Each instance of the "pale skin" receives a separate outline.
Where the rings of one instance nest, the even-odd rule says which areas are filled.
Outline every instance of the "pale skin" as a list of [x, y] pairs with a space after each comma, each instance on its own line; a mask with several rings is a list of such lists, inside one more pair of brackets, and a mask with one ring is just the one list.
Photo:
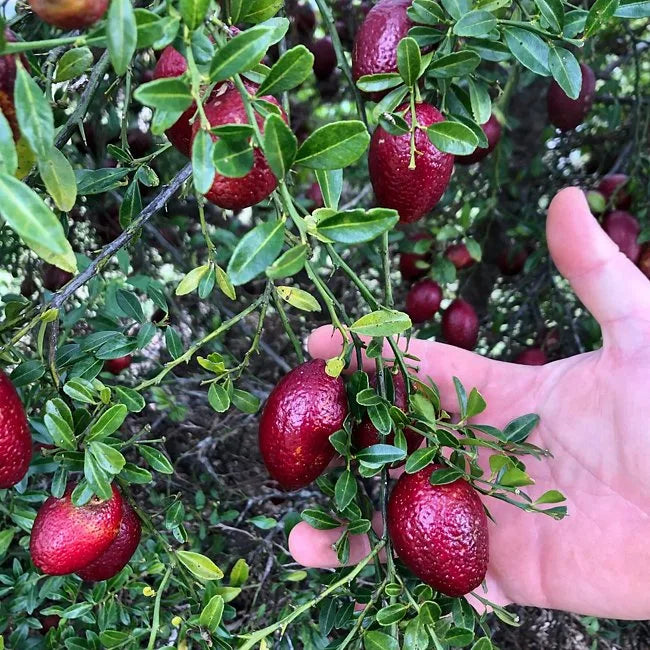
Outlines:
[[[650, 282], [616, 247], [590, 213], [582, 191], [569, 187], [556, 195], [548, 209], [547, 240], [555, 264], [603, 329], [603, 349], [536, 367], [504, 363], [437, 342], [412, 340], [408, 351], [420, 358], [419, 376], [432, 378], [440, 388], [443, 408], [453, 411], [457, 402], [451, 376], [458, 376], [466, 387], [478, 387], [489, 405], [478, 421], [500, 427], [513, 418], [534, 411], [542, 419], [529, 441], [554, 453], [554, 459], [523, 459], [536, 484], [528, 490], [533, 497], [553, 488], [566, 494], [569, 516], [558, 522], [544, 515], [528, 513], [489, 497], [486, 503], [498, 524], [490, 524], [490, 563], [487, 577], [488, 599], [502, 605], [512, 603], [565, 610], [587, 615], [633, 620], [650, 618], [650, 334]], [[338, 535], [338, 531], [317, 531], [302, 522], [291, 532], [289, 547], [297, 562], [310, 567], [334, 567], [338, 563], [331, 545]], [[341, 351], [341, 339], [329, 326], [317, 329], [309, 339], [309, 353], [316, 358], [331, 358]], [[350, 563], [355, 563], [369, 552], [368, 537], [358, 536], [351, 545]]]

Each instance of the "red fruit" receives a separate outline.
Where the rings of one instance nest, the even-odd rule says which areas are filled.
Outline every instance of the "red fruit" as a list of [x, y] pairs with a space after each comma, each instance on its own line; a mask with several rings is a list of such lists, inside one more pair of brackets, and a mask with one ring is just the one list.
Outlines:
[[133, 508], [124, 500], [122, 500], [122, 517], [118, 533], [108, 549], [94, 561], [75, 573], [85, 581], [98, 581], [110, 579], [125, 567], [135, 552], [140, 541], [141, 535], [141, 523]]
[[595, 88], [595, 74], [589, 66], [581, 63], [582, 77], [582, 84], [580, 93], [577, 99], [573, 100], [562, 89], [556, 81], [552, 81], [549, 87], [547, 97], [547, 103], [549, 119], [552, 124], [562, 131], [566, 131], [575, 128], [583, 122], [593, 103]]
[[[382, 439], [378, 431], [371, 421], [367, 413], [359, 424], [354, 427], [352, 434], [352, 439], [354, 446], [358, 449], [362, 449], [381, 442], [388, 444], [394, 444], [394, 433], [390, 433], [387, 437]], [[407, 408], [407, 397], [404, 380], [401, 374], [391, 376], [393, 380], [394, 394], [393, 404], [406, 413]], [[421, 435], [407, 427], [404, 432], [407, 443], [408, 452], [409, 454], [417, 449], [422, 440]], [[370, 380], [370, 385], [376, 388], [376, 375], [371, 375]], [[396, 467], [404, 463], [396, 463]]]
[[461, 299], [455, 299], [447, 308], [443, 314], [442, 319], [442, 333], [447, 343], [459, 347], [467, 349], [473, 349], [478, 339], [479, 327], [479, 320], [475, 310], [469, 303]]
[[[355, 82], [363, 76], [367, 75], [391, 72], [397, 72], [397, 47], [400, 40], [408, 35], [408, 31], [413, 25], [406, 12], [411, 5], [412, 0], [380, 0], [368, 13], [357, 34], [352, 53], [352, 74]], [[387, 92], [378, 92], [367, 95], [374, 101], [378, 101]]]
[[7, 376], [0, 369], [0, 489], [9, 488], [22, 480], [28, 469], [32, 455], [32, 440], [27, 420], [22, 403], [13, 385]]
[[127, 140], [130, 151], [134, 158], [141, 158], [151, 153], [154, 143], [150, 132], [144, 132], [136, 128], [130, 130], [127, 135]]
[[285, 489], [296, 489], [307, 486], [323, 472], [336, 453], [328, 437], [341, 428], [348, 412], [345, 387], [342, 379], [329, 377], [325, 371], [325, 361], [318, 359], [301, 364], [284, 376], [271, 392], [262, 414], [259, 427], [259, 443], [264, 462], [271, 476]]
[[497, 257], [497, 265], [503, 275], [510, 276], [519, 274], [523, 269], [528, 256], [528, 252], [526, 249], [519, 247], [503, 249]]
[[43, 263], [42, 268], [42, 283], [45, 288], [52, 292], [57, 291], [69, 282], [74, 277], [73, 274], [48, 263]]
[[445, 485], [430, 485], [429, 478], [434, 470], [441, 469], [442, 465], [430, 465], [414, 474], [403, 474], [393, 489], [388, 503], [387, 518], [388, 529], [396, 554], [417, 577], [447, 596], [460, 597], [476, 589], [484, 580], [487, 570], [489, 555], [487, 518], [481, 501], [475, 489], [464, 478]]
[[30, 7], [43, 21], [63, 29], [80, 29], [91, 25], [103, 17], [108, 7], [109, 0], [29, 0]]
[[[277, 186], [277, 180], [260, 149], [255, 148], [253, 167], [245, 176], [237, 178], [229, 178], [216, 173], [211, 188], [205, 195], [208, 200], [219, 207], [236, 211], [256, 204], [270, 195]], [[205, 113], [211, 126], [236, 123], [241, 124], [247, 124], [248, 120], [241, 96], [236, 89], [230, 89], [217, 97], [213, 97], [205, 104]], [[281, 106], [273, 96], [264, 96], [263, 99], [276, 105]], [[263, 129], [263, 118], [256, 113], [256, 119], [261, 131]], [[197, 120], [193, 128], [195, 134], [200, 126]], [[283, 119], [287, 122], [286, 115], [282, 112]], [[214, 135], [212, 139], [219, 140]]]
[[52, 628], [58, 627], [61, 617], [57, 615], [49, 615], [45, 616], [39, 616], [38, 619], [42, 626], [42, 633], [45, 634]]
[[641, 249], [641, 250], [638, 262], [638, 266], [643, 273], [650, 279], [650, 244], [646, 243]]
[[456, 163], [467, 165], [481, 161], [492, 152], [500, 140], [502, 129], [501, 125], [493, 113], [488, 120], [481, 127], [488, 141], [488, 146], [485, 148], [479, 147], [471, 154], [463, 156], [455, 156]]
[[297, 3], [297, 5], [292, 13], [292, 19], [298, 33], [304, 36], [310, 36], [314, 31], [316, 23], [316, 18], [314, 12], [308, 3]]
[[306, 193], [306, 197], [311, 201], [313, 205], [312, 209], [316, 209], [324, 207], [324, 202], [322, 192], [320, 186], [317, 182], [313, 182], [310, 186]]
[[113, 484], [111, 498], [107, 500], [92, 499], [88, 504], [79, 507], [72, 505], [71, 496], [74, 486], [69, 486], [62, 498], [49, 497], [40, 508], [33, 525], [30, 542], [30, 552], [34, 565], [44, 573], [51, 575], [62, 575], [78, 571], [99, 558], [108, 548], [115, 539], [118, 533], [122, 516], [122, 496]]
[[[8, 54], [0, 57], [0, 109], [9, 123], [15, 140], [19, 140], [20, 134], [15, 110], [14, 99], [14, 86], [17, 72], [16, 55]], [[5, 40], [10, 43], [18, 41], [15, 35], [10, 29], [5, 29]], [[24, 55], [20, 55], [21, 61], [26, 70], [29, 70], [28, 63]]]
[[445, 255], [448, 260], [452, 262], [457, 270], [465, 269], [471, 267], [475, 262], [464, 243], [450, 245], [446, 250]]
[[514, 363], [525, 365], [538, 366], [544, 365], [549, 361], [545, 353], [542, 349], [533, 347], [524, 350], [517, 355], [514, 360]]
[[[375, 129], [371, 140], [369, 152], [369, 174], [378, 203], [383, 207], [397, 209], [401, 222], [409, 223], [418, 220], [435, 206], [446, 189], [452, 174], [454, 157], [449, 154], [441, 152], [430, 142], [425, 129], [432, 124], [443, 121], [443, 117], [434, 106], [424, 103], [416, 104], [416, 115], [418, 126], [415, 135], [415, 169], [409, 169], [411, 156], [410, 133], [397, 136], [391, 135], [380, 126]], [[411, 113], [408, 109], [404, 116], [407, 122], [411, 123]], [[408, 104], [403, 104], [396, 111], [404, 111], [409, 108]]]
[[104, 369], [112, 374], [117, 375], [130, 366], [132, 362], [132, 355], [127, 355], [113, 359], [106, 360], [104, 364]]
[[330, 37], [328, 36], [312, 42], [309, 47], [314, 56], [313, 70], [317, 79], [323, 81], [329, 78], [336, 67], [337, 63], [336, 53]]
[[606, 201], [608, 202], [616, 190], [616, 195], [614, 207], [625, 210], [631, 208], [632, 198], [630, 195], [623, 187], [628, 181], [628, 176], [624, 174], [612, 174], [604, 177], [600, 182], [597, 189], [604, 195]]
[[[431, 263], [431, 251], [421, 254], [416, 253], [402, 252], [400, 255], [399, 267], [403, 278], [409, 280], [417, 279], [425, 275], [427, 270], [426, 267], [422, 268], [416, 263], [421, 262]], [[432, 240], [432, 237], [426, 233], [418, 233], [407, 238], [413, 242], [423, 240]]]
[[617, 210], [607, 215], [603, 223], [603, 227], [605, 231], [613, 241], [617, 244], [619, 248], [630, 260], [636, 264], [640, 255], [641, 247], [637, 240], [640, 232], [640, 226], [638, 220], [632, 215], [625, 211]]
[[442, 298], [442, 291], [439, 285], [431, 279], [423, 279], [413, 285], [406, 295], [406, 312], [410, 317], [413, 323], [422, 323], [431, 319], [439, 309]]

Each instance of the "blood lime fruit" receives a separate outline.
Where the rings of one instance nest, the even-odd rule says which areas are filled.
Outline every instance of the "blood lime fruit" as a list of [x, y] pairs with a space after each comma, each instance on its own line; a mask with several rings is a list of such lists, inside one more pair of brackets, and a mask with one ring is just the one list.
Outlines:
[[603, 222], [603, 227], [605, 231], [609, 236], [618, 246], [621, 251], [634, 263], [638, 262], [641, 250], [641, 246], [638, 241], [641, 228], [637, 218], [625, 211], [617, 210], [607, 215]]
[[583, 122], [592, 106], [595, 93], [595, 74], [589, 66], [581, 63], [580, 67], [582, 72], [582, 83], [579, 95], [575, 100], [570, 98], [555, 80], [551, 82], [547, 96], [547, 104], [549, 119], [552, 124], [562, 131], [566, 131], [575, 128]]
[[431, 279], [426, 278], [415, 283], [408, 292], [406, 298], [406, 312], [414, 323], [419, 324], [427, 321], [433, 318], [440, 306], [442, 298], [442, 291], [439, 285]]
[[27, 420], [22, 403], [10, 379], [0, 369], [0, 489], [10, 488], [19, 482], [26, 475], [32, 456], [32, 440]]
[[447, 343], [459, 347], [467, 349], [473, 349], [478, 339], [479, 327], [479, 320], [475, 310], [469, 303], [461, 299], [455, 299], [447, 308], [444, 312], [442, 318], [442, 333]]

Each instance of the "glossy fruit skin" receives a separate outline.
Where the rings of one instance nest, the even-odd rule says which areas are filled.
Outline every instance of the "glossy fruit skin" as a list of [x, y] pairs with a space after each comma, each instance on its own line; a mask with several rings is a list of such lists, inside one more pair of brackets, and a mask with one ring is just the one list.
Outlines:
[[515, 363], [523, 365], [538, 366], [544, 365], [549, 361], [544, 351], [540, 348], [533, 347], [524, 350], [517, 355], [513, 361]]
[[506, 276], [513, 276], [519, 274], [523, 269], [528, 256], [528, 251], [523, 248], [509, 248], [501, 251], [497, 258], [497, 265], [502, 274]]
[[[418, 124], [423, 128], [416, 129], [415, 137], [416, 153], [416, 169], [409, 169], [410, 157], [410, 133], [398, 136], [390, 135], [379, 125], [375, 130], [371, 139], [369, 151], [369, 174], [376, 198], [380, 206], [398, 210], [401, 223], [410, 223], [421, 218], [437, 204], [447, 187], [453, 170], [454, 156], [441, 152], [431, 143], [424, 128], [445, 119], [433, 105], [419, 102], [416, 106], [416, 116]], [[402, 104], [395, 112], [401, 112], [408, 108], [408, 104]], [[410, 125], [411, 114], [408, 110], [404, 117]]]
[[[391, 72], [397, 72], [397, 48], [399, 41], [407, 35], [409, 30], [413, 25], [406, 12], [413, 0], [380, 0], [368, 13], [357, 34], [352, 53], [352, 73], [355, 84], [361, 76]], [[387, 92], [375, 92], [367, 95], [374, 101], [379, 101]]]
[[647, 243], [642, 246], [638, 262], [638, 266], [640, 270], [644, 273], [644, 275], [650, 279], [650, 244]]
[[108, 549], [97, 559], [75, 573], [84, 580], [96, 582], [110, 579], [125, 567], [137, 549], [141, 538], [141, 525], [140, 520], [132, 507], [123, 499], [122, 504], [122, 516], [118, 533]]
[[39, 510], [33, 525], [30, 542], [30, 552], [34, 565], [44, 573], [51, 575], [63, 575], [81, 570], [102, 555], [115, 539], [118, 533], [122, 516], [122, 497], [114, 484], [112, 488], [112, 497], [104, 501], [91, 502], [78, 508], [72, 504], [71, 496], [74, 486], [70, 484], [62, 498], [49, 497]]
[[619, 248], [630, 260], [636, 264], [639, 259], [641, 251], [641, 245], [637, 242], [640, 231], [640, 225], [636, 217], [627, 212], [619, 210], [608, 213], [603, 222], [603, 228], [612, 240], [617, 244]]
[[470, 350], [474, 348], [478, 340], [479, 326], [479, 320], [475, 310], [469, 303], [461, 299], [456, 299], [447, 307], [442, 316], [442, 333], [447, 343], [459, 347]]
[[406, 298], [406, 306], [405, 311], [410, 317], [413, 323], [422, 323], [432, 319], [439, 309], [442, 298], [442, 291], [439, 285], [434, 281], [427, 278], [415, 283], [408, 292]]
[[[205, 195], [208, 200], [219, 207], [236, 211], [255, 205], [270, 195], [276, 189], [278, 181], [268, 165], [263, 153], [259, 148], [255, 148], [253, 167], [245, 176], [238, 178], [229, 178], [216, 173], [211, 187]], [[236, 123], [241, 124], [249, 124], [241, 96], [236, 89], [230, 89], [216, 97], [212, 97], [205, 105], [205, 113], [211, 126]], [[263, 131], [263, 118], [257, 113], [256, 118], [259, 128]], [[280, 106], [277, 100], [271, 96], [263, 96], [265, 100]], [[197, 120], [193, 127], [195, 134], [200, 126]], [[287, 121], [286, 115], [282, 112], [283, 120]], [[214, 135], [215, 140], [219, 139]]]
[[547, 97], [547, 104], [549, 119], [551, 123], [563, 132], [575, 128], [583, 122], [591, 108], [595, 93], [595, 75], [593, 71], [588, 65], [581, 63], [582, 77], [582, 86], [578, 98], [574, 100], [568, 97], [556, 81], [552, 81], [549, 87]]
[[314, 57], [313, 70], [317, 79], [323, 81], [329, 78], [335, 69], [337, 64], [336, 52], [329, 36], [316, 40], [308, 46]]
[[306, 197], [311, 201], [312, 205], [311, 210], [321, 208], [324, 206], [324, 201], [322, 193], [320, 186], [317, 182], [313, 182], [310, 186], [306, 193]]
[[[618, 187], [625, 184], [628, 180], [627, 174], [611, 174], [602, 178], [597, 188], [604, 196], [607, 203]], [[626, 210], [631, 208], [632, 196], [623, 188], [617, 192], [614, 206], [619, 209]]]
[[450, 245], [445, 252], [445, 257], [452, 262], [457, 270], [461, 270], [466, 269], [474, 265], [475, 261], [471, 256], [465, 244], [463, 243]]
[[130, 366], [133, 360], [131, 355], [126, 355], [114, 359], [106, 360], [104, 364], [104, 369], [112, 374], [117, 375]]
[[63, 29], [80, 29], [91, 25], [104, 16], [109, 4], [109, 0], [29, 0], [30, 7], [43, 21]]
[[[8, 54], [0, 57], [0, 109], [9, 123], [13, 133], [14, 140], [19, 140], [20, 134], [15, 110], [14, 99], [14, 88], [17, 71], [16, 59], [16, 55]], [[5, 40], [10, 43], [18, 41], [15, 35], [10, 29], [5, 29]], [[26, 70], [29, 70], [28, 63], [24, 55], [20, 55], [21, 60]]]
[[[385, 442], [385, 444], [393, 444], [395, 435], [392, 431], [386, 438], [382, 439], [378, 431], [371, 421], [369, 416], [365, 415], [363, 419], [354, 428], [352, 434], [352, 441], [356, 449], [362, 449], [381, 442]], [[392, 375], [394, 394], [393, 404], [405, 412], [407, 411], [407, 395], [403, 378], [401, 374]], [[409, 454], [416, 450], [422, 441], [422, 436], [411, 429], [405, 427], [404, 434], [406, 439], [408, 452]], [[376, 374], [370, 375], [369, 382], [371, 387], [376, 387]], [[405, 460], [403, 462], [393, 464], [397, 466], [404, 464]]]
[[341, 428], [348, 413], [348, 408], [344, 383], [341, 377], [335, 378], [329, 377], [325, 371], [325, 360], [312, 360], [299, 365], [283, 377], [270, 394], [261, 416], [259, 428], [259, 445], [264, 462], [270, 474], [284, 489], [293, 490], [307, 486], [323, 472], [336, 453], [329, 440], [329, 436]]
[[487, 571], [489, 551], [487, 518], [477, 491], [465, 479], [459, 479], [449, 484], [434, 486], [429, 483], [429, 476], [442, 465], [429, 465], [415, 474], [402, 474], [389, 497], [387, 516], [388, 531], [397, 555], [417, 577], [447, 596], [456, 597], [462, 596], [476, 589], [483, 581]]
[[[423, 277], [427, 271], [426, 267], [421, 269], [417, 263], [422, 262], [430, 263], [432, 255], [430, 250], [422, 254], [405, 252], [400, 254], [399, 266], [402, 277], [406, 280], [414, 280]], [[415, 242], [423, 240], [432, 240], [432, 237], [427, 233], [418, 233], [408, 237], [409, 241]]]
[[495, 148], [501, 138], [502, 128], [500, 123], [493, 113], [488, 120], [481, 127], [488, 141], [488, 146], [485, 148], [481, 147], [477, 147], [473, 153], [468, 155], [455, 157], [456, 162], [460, 164], [467, 165], [479, 162], [488, 156]]
[[54, 292], [57, 291], [69, 282], [74, 277], [73, 274], [48, 263], [43, 263], [42, 268], [42, 282], [44, 287], [50, 291]]
[[28, 469], [32, 456], [32, 439], [27, 420], [22, 403], [12, 383], [5, 373], [0, 370], [0, 489], [10, 488], [22, 480]]

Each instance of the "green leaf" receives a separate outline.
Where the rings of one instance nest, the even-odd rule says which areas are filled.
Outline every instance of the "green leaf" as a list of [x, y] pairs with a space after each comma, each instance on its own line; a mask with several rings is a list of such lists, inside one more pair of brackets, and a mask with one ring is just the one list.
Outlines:
[[493, 650], [493, 645], [490, 639], [484, 637], [477, 640], [472, 646], [471, 650]]
[[194, 291], [198, 287], [199, 283], [206, 273], [207, 274], [210, 270], [210, 264], [206, 264], [195, 268], [186, 274], [178, 285], [174, 293], [179, 296], [188, 294]]
[[398, 42], [397, 53], [397, 67], [400, 75], [408, 87], [413, 87], [419, 77], [421, 65], [421, 56], [420, 49], [416, 41], [410, 37], [405, 37]]
[[15, 175], [18, 165], [18, 161], [15, 143], [11, 126], [4, 115], [0, 110], [0, 173], [6, 173], [11, 176]]
[[402, 460], [407, 456], [405, 451], [393, 445], [383, 444], [374, 444], [359, 451], [356, 455], [357, 460], [369, 464], [374, 464], [378, 465], [382, 464], [391, 463]]
[[126, 406], [129, 412], [141, 412], [145, 406], [145, 401], [141, 394], [131, 388], [120, 386], [115, 386], [113, 389], [115, 392], [117, 400], [122, 404]]
[[574, 55], [569, 51], [560, 47], [551, 46], [549, 50], [549, 67], [553, 77], [568, 96], [572, 99], [577, 99], [580, 93], [582, 85], [582, 72], [579, 64]]
[[488, 121], [491, 115], [491, 102], [490, 95], [484, 83], [477, 82], [470, 78], [468, 81], [469, 91], [472, 114], [476, 123], [483, 124]]
[[361, 335], [374, 336], [391, 336], [402, 332], [410, 328], [412, 325], [411, 321], [407, 314], [394, 310], [379, 310], [370, 313], [357, 320], [349, 329], [353, 332]]
[[559, 503], [565, 501], [566, 497], [560, 492], [556, 490], [549, 490], [541, 495], [538, 499], [535, 500], [535, 504], [537, 505], [549, 503]]
[[444, 13], [437, 3], [432, 0], [415, 0], [407, 10], [407, 14], [413, 22], [436, 26], [445, 21], [446, 18]]
[[299, 272], [303, 269], [306, 260], [308, 247], [304, 244], [300, 244], [286, 251], [270, 266], [266, 270], [266, 274], [269, 278], [274, 279], [289, 277]]
[[193, 140], [191, 154], [194, 186], [198, 193], [204, 194], [209, 190], [213, 183], [216, 170], [213, 160], [214, 141], [211, 135], [206, 131], [201, 128], [196, 134]]
[[234, 288], [229, 278], [225, 272], [219, 266], [215, 266], [215, 275], [218, 286], [221, 291], [228, 297], [232, 300], [236, 300], [236, 293]]
[[442, 0], [442, 4], [448, 13], [456, 20], [458, 20], [469, 11], [471, 5], [470, 0]]
[[212, 155], [212, 161], [218, 173], [224, 176], [235, 178], [242, 177], [249, 173], [253, 166], [254, 158], [254, 153], [253, 148], [249, 141], [244, 139], [235, 139], [222, 137], [214, 143]]
[[357, 483], [353, 475], [349, 470], [345, 470], [339, 477], [336, 482], [335, 489], [335, 499], [337, 506], [340, 511], [345, 509], [352, 501], [356, 495], [357, 491]]
[[234, 389], [231, 397], [233, 405], [239, 410], [245, 413], [252, 414], [256, 413], [259, 410], [261, 403], [260, 399], [254, 395], [246, 391], [239, 389]]
[[95, 458], [100, 466], [107, 472], [115, 475], [120, 473], [126, 462], [122, 454], [116, 449], [102, 442], [93, 441], [89, 444], [88, 449]]
[[325, 207], [337, 210], [342, 191], [343, 179], [343, 169], [336, 169], [334, 170], [316, 170], [315, 174], [321, 190]]
[[475, 133], [467, 126], [459, 122], [447, 120], [433, 124], [427, 128], [427, 135], [436, 148], [444, 152], [456, 155], [466, 155], [473, 152], [478, 144], [478, 139]]
[[186, 25], [193, 30], [200, 26], [204, 20], [211, 0], [179, 0], [179, 10]]
[[539, 422], [540, 420], [539, 416], [535, 414], [528, 414], [519, 417], [509, 422], [504, 429], [504, 433], [505, 437], [508, 442], [519, 443], [524, 442]]
[[271, 221], [260, 224], [246, 234], [241, 240], [235, 249], [230, 260], [227, 271], [233, 285], [239, 286], [253, 279], [275, 261], [282, 248], [284, 239], [284, 223], [280, 221]]
[[375, 630], [367, 632], [363, 637], [364, 650], [399, 650], [400, 646], [397, 639], [384, 633]]
[[105, 630], [99, 634], [100, 643], [108, 649], [114, 648], [124, 644], [129, 640], [129, 633], [112, 630]]
[[543, 17], [549, 25], [552, 32], [557, 33], [561, 33], [564, 25], [564, 9], [561, 0], [534, 0], [537, 7]]
[[396, 603], [382, 608], [377, 612], [376, 617], [377, 622], [382, 626], [389, 626], [402, 620], [408, 610], [408, 606], [403, 604]]
[[615, 17], [626, 18], [645, 18], [650, 17], [650, 0], [620, 0], [617, 8], [614, 14]]
[[130, 0], [111, 0], [107, 16], [106, 34], [110, 59], [114, 69], [117, 75], [123, 75], [127, 70], [137, 46], [137, 29], [133, 5]]
[[158, 79], [144, 84], [138, 87], [134, 93], [134, 98], [140, 103], [149, 107], [171, 112], [182, 112], [188, 109], [193, 101], [189, 84], [178, 77]]
[[301, 518], [312, 527], [319, 530], [329, 530], [341, 527], [341, 522], [322, 510], [314, 508], [307, 508], [301, 514]]
[[449, 484], [459, 479], [463, 476], [462, 472], [453, 468], [441, 468], [432, 473], [429, 479], [430, 485], [442, 485]]
[[168, 458], [160, 451], [156, 448], [144, 445], [138, 445], [138, 450], [152, 468], [156, 471], [160, 473], [169, 475], [174, 473], [174, 469], [172, 464]]
[[453, 627], [448, 630], [444, 638], [445, 642], [452, 646], [459, 647], [464, 647], [473, 641], [474, 637], [473, 631], [468, 629], [457, 627]]
[[473, 417], [483, 412], [487, 405], [485, 400], [476, 388], [472, 388], [467, 403], [467, 417]]
[[101, 440], [109, 436], [120, 428], [125, 421], [128, 411], [127, 407], [123, 404], [119, 404], [110, 407], [105, 411], [91, 427], [86, 441]]
[[122, 185], [122, 181], [130, 172], [129, 168], [105, 168], [92, 170], [84, 169], [75, 171], [75, 175], [77, 184], [77, 191], [79, 195], [90, 195], [102, 193], [118, 188]]
[[371, 138], [363, 122], [355, 120], [330, 123], [317, 129], [302, 143], [297, 153], [296, 162], [313, 169], [339, 169], [355, 163], [364, 153]]
[[399, 220], [399, 215], [395, 210], [382, 208], [375, 208], [368, 210], [358, 209], [339, 212], [322, 220], [317, 227], [318, 232], [331, 240], [342, 243], [356, 244], [370, 241], [387, 231], [395, 227]]
[[526, 472], [516, 467], [509, 467], [499, 479], [499, 484], [510, 487], [520, 487], [534, 484], [535, 482]]
[[297, 45], [284, 53], [271, 68], [267, 76], [259, 88], [256, 92], [257, 97], [270, 94], [276, 94], [293, 89], [307, 79], [310, 75], [313, 68], [314, 56], [304, 45]]
[[201, 580], [208, 581], [222, 579], [224, 575], [222, 571], [210, 558], [198, 553], [190, 551], [176, 551], [176, 555], [179, 561], [195, 576]]
[[12, 371], [10, 378], [13, 385], [17, 388], [25, 386], [38, 380], [45, 374], [45, 365], [38, 359], [33, 359], [21, 363]]
[[92, 53], [88, 47], [68, 49], [58, 61], [55, 70], [54, 77], [54, 81], [58, 83], [72, 79], [79, 76], [91, 67], [93, 61], [93, 57]]
[[14, 88], [14, 101], [17, 120], [22, 135], [38, 158], [47, 157], [53, 145], [54, 131], [54, 123], [52, 110], [49, 103], [35, 81], [24, 68], [18, 58], [17, 73]]
[[604, 27], [615, 13], [619, 5], [619, 0], [596, 0], [589, 10], [585, 25], [584, 38], [588, 38]]
[[263, 145], [265, 156], [269, 166], [278, 180], [282, 180], [288, 172], [295, 159], [298, 146], [296, 137], [280, 115], [270, 114], [266, 119], [264, 128]]
[[165, 339], [166, 347], [173, 359], [179, 358], [183, 353], [183, 345], [180, 337], [177, 331], [172, 327], [167, 327], [165, 331]]
[[240, 587], [245, 584], [249, 577], [250, 569], [245, 559], [239, 558], [232, 568], [230, 574], [230, 585], [234, 587]]
[[545, 41], [541, 39], [538, 35], [524, 29], [516, 27], [507, 27], [504, 31], [506, 43], [511, 52], [520, 63], [535, 73], [547, 77], [550, 73], [548, 68], [549, 48]]
[[402, 84], [404, 80], [399, 73], [389, 72], [370, 75], [365, 75], [359, 78], [357, 82], [357, 87], [361, 90], [368, 93], [375, 92], [381, 92], [398, 86]]
[[74, 400], [84, 403], [92, 404], [96, 404], [96, 394], [92, 387], [91, 383], [78, 378], [76, 379], [71, 379], [64, 385], [63, 390], [66, 394]]
[[4, 557], [13, 539], [15, 533], [15, 529], [10, 528], [0, 531], [0, 558]]
[[[584, 28], [588, 12], [582, 9], [578, 9], [567, 12], [565, 16], [563, 34], [565, 38], [574, 38], [584, 31]], [[648, 2], [648, 6], [650, 7], [650, 0], [642, 0]]]
[[248, 70], [256, 65], [265, 54], [269, 47], [283, 38], [289, 26], [289, 21], [283, 18], [272, 26], [264, 25], [253, 27], [239, 34], [230, 40], [218, 51], [213, 59], [210, 70], [210, 82], [223, 81], [237, 74]]
[[0, 173], [0, 214], [8, 225], [16, 232], [26, 245], [44, 260], [62, 269], [73, 273], [77, 272], [76, 259], [71, 247], [65, 237], [63, 228], [55, 215], [32, 189], [17, 179], [5, 173]]
[[130, 463], [127, 463], [124, 468], [120, 473], [120, 477], [127, 481], [128, 483], [141, 484], [146, 484], [152, 482], [153, 478], [152, 474], [147, 470]]
[[139, 300], [135, 294], [120, 288], [115, 295], [117, 305], [124, 313], [127, 317], [135, 320], [142, 324], [145, 320], [144, 314]]
[[[44, 418], [44, 423], [56, 446], [73, 452], [77, 447], [77, 442], [72, 427], [68, 421], [53, 409], [49, 409]], [[48, 402], [48, 407], [50, 406], [51, 402]]]
[[102, 499], [107, 499], [111, 498], [112, 494], [109, 475], [99, 463], [92, 453], [88, 449], [84, 456], [84, 476], [88, 484], [94, 493]]
[[224, 608], [224, 598], [220, 595], [214, 595], [202, 611], [199, 617], [199, 624], [204, 627], [208, 628], [211, 632], [215, 632], [221, 621]]
[[480, 64], [481, 58], [478, 54], [469, 50], [465, 50], [445, 55], [433, 60], [429, 67], [427, 74], [436, 78], [445, 79], [464, 76], [472, 72]]
[[208, 391], [208, 400], [211, 407], [217, 412], [222, 413], [228, 410], [230, 403], [230, 397], [226, 389], [220, 384], [212, 383]]
[[426, 447], [417, 450], [410, 455], [406, 461], [405, 470], [406, 474], [412, 474], [419, 471], [431, 463], [434, 459], [438, 451], [435, 447]]
[[463, 15], [453, 27], [453, 33], [462, 37], [486, 37], [497, 25], [497, 21], [493, 14], [483, 10], [474, 10]]
[[278, 286], [277, 291], [281, 298], [294, 307], [301, 310], [309, 312], [317, 312], [321, 311], [321, 307], [317, 300], [309, 293], [297, 287], [285, 286]]
[[[283, 4], [283, 0], [232, 0], [230, 5], [231, 9], [231, 16], [233, 23], [242, 22], [251, 23], [255, 24], [264, 21], [274, 16]], [[236, 11], [234, 7], [239, 7]]]

